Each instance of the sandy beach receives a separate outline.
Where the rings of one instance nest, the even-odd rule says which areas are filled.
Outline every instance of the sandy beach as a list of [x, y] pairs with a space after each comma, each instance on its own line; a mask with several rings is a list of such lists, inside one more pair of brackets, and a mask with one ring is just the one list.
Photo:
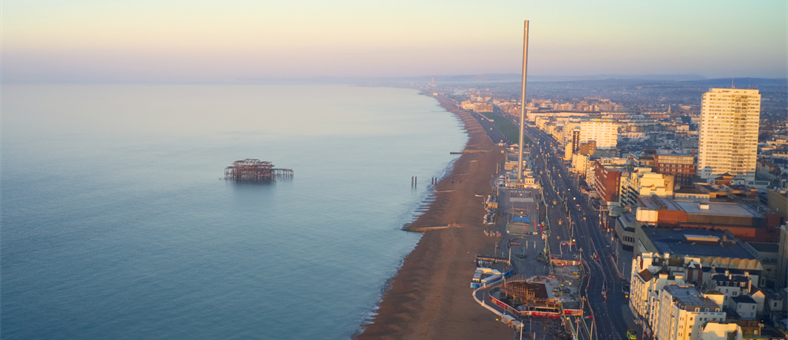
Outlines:
[[484, 198], [475, 197], [492, 193], [490, 181], [495, 174], [497, 164], [503, 160], [502, 148], [494, 144], [477, 121], [467, 112], [457, 109], [451, 100], [437, 97], [442, 106], [459, 117], [470, 136], [465, 150], [477, 150], [481, 152], [465, 153], [455, 163], [451, 173], [435, 186], [436, 199], [428, 211], [414, 222], [411, 227], [427, 227], [456, 224], [456, 227], [426, 232], [416, 247], [405, 259], [403, 265], [393, 279], [379, 306], [378, 315], [356, 339], [506, 339], [513, 337], [513, 330], [496, 321], [495, 315], [477, 304], [471, 295], [472, 290], [469, 286], [475, 268], [474, 259], [478, 251], [495, 241], [483, 235], [485, 227], [482, 223]]

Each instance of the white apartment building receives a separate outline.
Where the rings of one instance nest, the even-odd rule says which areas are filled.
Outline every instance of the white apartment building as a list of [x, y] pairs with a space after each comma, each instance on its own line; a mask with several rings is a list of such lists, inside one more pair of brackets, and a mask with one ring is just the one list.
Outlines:
[[733, 303], [733, 308], [741, 319], [752, 320], [756, 319], [757, 311], [757, 302], [750, 296], [743, 295], [745, 296], [739, 296], [732, 299]]
[[613, 119], [585, 119], [580, 124], [580, 143], [586, 143], [591, 140], [596, 141], [596, 147], [602, 149], [614, 148], [617, 147], [618, 129], [618, 125]]
[[659, 309], [658, 320], [655, 330], [656, 339], [665, 340], [699, 340], [703, 325], [708, 322], [718, 322], [725, 321], [726, 315], [721, 306], [714, 300], [701, 293], [693, 286], [685, 286], [670, 284], [661, 290], [659, 296]]
[[668, 197], [673, 196], [674, 184], [674, 176], [667, 174], [653, 173], [649, 167], [637, 167], [630, 171], [622, 172], [620, 180], [620, 186], [619, 201], [622, 205], [633, 206], [637, 206], [637, 196], [647, 196], [656, 195], [662, 197]]
[[724, 295], [723, 305], [730, 307], [735, 307], [734, 297], [735, 298], [748, 294], [752, 286], [752, 279], [749, 275], [732, 275], [729, 270], [727, 274], [724, 273], [713, 275], [709, 283], [709, 288], [717, 291]]
[[701, 118], [699, 133], [698, 156], [698, 164], [697, 173], [702, 178], [710, 180], [726, 173], [739, 177], [739, 181], [751, 181], [755, 179], [761, 95], [757, 89], [713, 88], [702, 95]]
[[643, 253], [633, 258], [632, 271], [630, 278], [630, 291], [629, 306], [638, 323], [648, 327], [653, 327], [657, 319], [659, 300], [658, 302], [659, 293], [666, 285], [673, 284], [685, 284], [683, 273], [672, 272], [670, 268], [661, 266], [664, 264], [657, 254], [651, 253]]

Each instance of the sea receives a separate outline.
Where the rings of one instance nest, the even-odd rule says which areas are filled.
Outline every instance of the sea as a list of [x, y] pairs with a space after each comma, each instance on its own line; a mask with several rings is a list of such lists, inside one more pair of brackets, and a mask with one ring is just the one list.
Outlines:
[[[436, 100], [411, 89], [304, 83], [191, 85], [95, 84], [4, 85], [2, 89], [2, 147], [0, 181], [0, 339], [349, 339], [372, 317], [387, 284], [421, 236], [400, 230], [402, 226], [414, 220], [430, 201], [430, 180], [447, 172], [468, 138], [459, 119], [439, 106]], [[224, 169], [236, 160], [259, 159], [294, 171], [294, 176], [271, 183], [236, 183], [224, 179]]]

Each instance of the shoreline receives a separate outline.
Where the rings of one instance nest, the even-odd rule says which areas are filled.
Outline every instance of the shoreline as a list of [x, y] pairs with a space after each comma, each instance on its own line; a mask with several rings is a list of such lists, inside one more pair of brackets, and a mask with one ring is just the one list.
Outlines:
[[481, 199], [475, 195], [486, 195], [492, 192], [490, 182], [496, 171], [496, 164], [503, 160], [502, 148], [493, 143], [476, 119], [468, 112], [458, 109], [449, 98], [430, 96], [437, 99], [441, 107], [459, 117], [469, 137], [464, 149], [478, 151], [463, 154], [455, 160], [451, 170], [433, 188], [435, 199], [427, 211], [402, 230], [414, 229], [419, 230], [451, 225], [451, 227], [426, 231], [414, 249], [404, 259], [398, 271], [388, 282], [371, 324], [363, 324], [360, 328], [361, 332], [352, 337], [359, 340], [374, 339], [468, 339], [510, 337], [513, 331], [495, 320], [495, 316], [481, 306], [471, 297], [469, 284], [475, 268], [474, 260], [477, 252], [495, 240], [482, 235], [486, 227], [482, 222], [484, 211]]

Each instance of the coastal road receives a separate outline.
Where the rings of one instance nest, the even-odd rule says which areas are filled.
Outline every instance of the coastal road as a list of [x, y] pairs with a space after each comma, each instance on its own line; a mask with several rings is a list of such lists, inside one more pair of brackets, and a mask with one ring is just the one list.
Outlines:
[[486, 118], [478, 113], [474, 112], [468, 111], [480, 124], [487, 134], [495, 144], [502, 142], [506, 142], [507, 140], [506, 138], [491, 121]]
[[[590, 207], [586, 198], [581, 194], [574, 180], [564, 167], [563, 160], [559, 159], [554, 151], [558, 148], [557, 143], [544, 133], [534, 128], [528, 128], [529, 137], [538, 142], [534, 144], [531, 155], [538, 155], [537, 164], [537, 173], [541, 170], [540, 178], [545, 188], [545, 192], [560, 192], [560, 198], [566, 201], [566, 212], [568, 217], [573, 222], [576, 243], [582, 250], [582, 256], [588, 262], [590, 279], [587, 299], [594, 312], [598, 334], [606, 334], [609, 339], [624, 339], [627, 327], [624, 318], [623, 310], [627, 305], [622, 292], [622, 285], [615, 263], [612, 258], [607, 237], [601, 230], [597, 211]], [[593, 254], [598, 253], [598, 262]]]

